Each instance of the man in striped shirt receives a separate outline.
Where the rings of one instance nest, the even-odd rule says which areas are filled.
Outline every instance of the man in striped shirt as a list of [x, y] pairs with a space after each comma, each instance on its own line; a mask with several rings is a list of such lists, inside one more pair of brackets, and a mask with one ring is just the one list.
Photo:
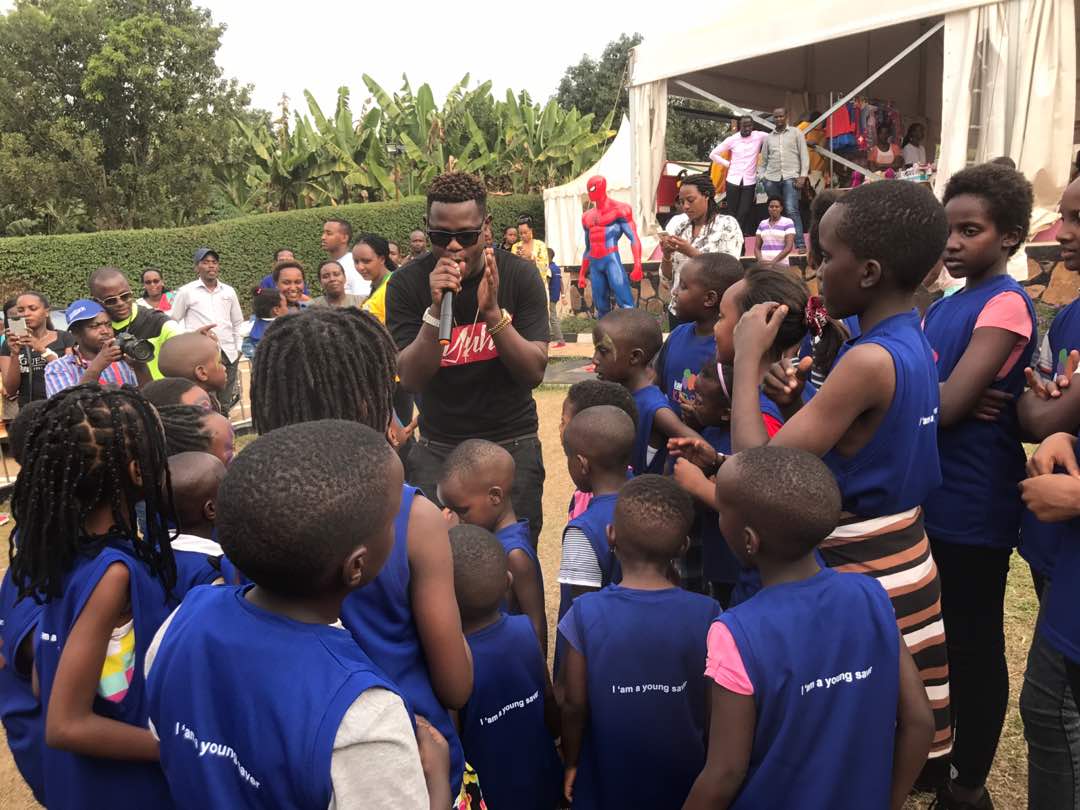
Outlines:
[[139, 385], [150, 380], [148, 367], [143, 363], [135, 363], [142, 373], [137, 375], [135, 368], [126, 362], [113, 334], [110, 316], [100, 304], [87, 298], [71, 303], [66, 312], [69, 330], [78, 342], [74, 351], [57, 359], [45, 368], [46, 396], [51, 397], [61, 391], [83, 383], [98, 382], [103, 385]]

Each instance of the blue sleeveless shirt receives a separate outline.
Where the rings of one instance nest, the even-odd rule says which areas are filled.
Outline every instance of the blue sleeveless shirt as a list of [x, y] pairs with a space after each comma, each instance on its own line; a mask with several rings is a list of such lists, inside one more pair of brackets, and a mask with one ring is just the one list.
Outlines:
[[411, 607], [409, 593], [410, 571], [408, 559], [408, 527], [412, 504], [419, 492], [415, 487], [404, 485], [401, 506], [395, 522], [395, 541], [389, 557], [380, 572], [371, 583], [349, 594], [342, 606], [342, 623], [353, 635], [366, 655], [385, 673], [401, 692], [414, 712], [423, 716], [443, 734], [450, 748], [452, 794], [456, 795], [460, 787], [464, 765], [461, 744], [449, 714], [435, 695]]
[[831, 449], [822, 459], [833, 473], [841, 490], [843, 510], [864, 519], [900, 513], [921, 505], [929, 494], [941, 484], [937, 439], [937, 418], [940, 401], [937, 372], [930, 347], [921, 329], [917, 311], [913, 310], [884, 319], [865, 334], [846, 342], [837, 359], [855, 346], [870, 343], [880, 346], [890, 353], [895, 371], [895, 391], [890, 407], [869, 443], [849, 459]]
[[981, 421], [970, 416], [951, 426], [938, 428], [938, 443], [943, 485], [930, 493], [924, 504], [926, 531], [933, 540], [996, 548], [1011, 548], [1017, 544], [1022, 505], [1016, 484], [1025, 477], [1026, 455], [1021, 444], [1015, 400], [1025, 389], [1025, 368], [1029, 365], [1038, 335], [1035, 311], [1029, 297], [1020, 285], [1007, 274], [935, 302], [927, 312], [924, 324], [926, 337], [936, 355], [939, 381], [946, 382], [970, 343], [978, 317], [990, 300], [1001, 293], [1012, 292], [1022, 297], [1031, 320], [1031, 335], [1020, 356], [1004, 378], [993, 381], [991, 388], [1011, 394], [1015, 398], [1002, 411], [996, 422]]
[[[1024, 508], [1022, 512], [1019, 552], [1035, 572], [1050, 578], [1063, 538], [1068, 535], [1067, 523], [1045, 523], [1038, 521], [1030, 511]], [[1080, 299], [1062, 308], [1055, 317], [1047, 333], [1051, 356], [1045, 359], [1053, 369], [1052, 374], [1056, 374], [1059, 363], [1062, 368], [1068, 353], [1074, 349], [1080, 349]]]
[[[116, 703], [94, 696], [93, 711], [101, 716], [142, 728], [147, 728], [148, 706], [144, 677], [145, 654], [157, 630], [167, 616], [170, 608], [163, 587], [133, 555], [127, 542], [117, 540], [106, 543], [95, 556], [80, 555], [64, 577], [61, 597], [46, 602], [41, 613], [35, 659], [40, 681], [42, 704], [47, 708], [62, 651], [68, 636], [91, 595], [109, 566], [119, 562], [127, 567], [130, 579], [130, 598], [135, 638], [135, 665], [128, 691], [122, 701]], [[139, 809], [150, 807], [167, 808], [173, 807], [163, 773], [158, 763], [134, 762], [84, 756], [46, 746], [44, 752], [45, 798], [50, 810], [86, 807], [88, 797], [107, 797], [109, 807]]]
[[631, 460], [631, 466], [635, 475], [640, 475], [645, 473], [662, 474], [667, 457], [666, 447], [657, 448], [651, 462], [647, 461], [650, 440], [653, 428], [653, 423], [656, 412], [663, 408], [672, 409], [669, 400], [659, 388], [653, 385], [647, 386], [632, 394], [638, 410], [638, 421], [636, 439]]
[[899, 638], [894, 609], [883, 587], [873, 578], [824, 569], [810, 579], [766, 588], [749, 600], [723, 613], [719, 619], [731, 632], [754, 690], [757, 718], [750, 761], [744, 783], [732, 806], [733, 810], [792, 807], [802, 810], [859, 810], [889, 807], [896, 717], [899, 695]]
[[333, 794], [330, 769], [334, 742], [340, 723], [352, 704], [365, 690], [376, 687], [398, 692], [363, 653], [347, 630], [326, 625], [305, 624], [268, 612], [244, 599], [248, 585], [193, 589], [164, 632], [148, 681], [150, 717], [160, 740], [161, 763], [174, 799], [181, 807], [286, 807], [325, 810]]
[[[727, 583], [736, 583], [739, 579], [741, 566], [729, 547], [719, 528], [718, 513], [714, 510], [697, 505], [697, 523], [702, 545], [702, 568], [704, 578], [710, 582]], [[710, 426], [702, 430], [701, 435], [716, 451], [727, 455], [731, 454], [730, 427]]]
[[19, 600], [17, 588], [8, 569], [0, 582], [0, 638], [3, 642], [2, 651], [7, 663], [0, 670], [0, 716], [10, 750], [20, 773], [39, 803], [44, 803], [44, 776], [42, 763], [44, 743], [44, 715], [40, 701], [33, 693], [30, 672], [21, 673], [16, 670], [16, 652], [28, 636], [33, 644], [42, 607], [29, 597]]
[[546, 663], [530, 621], [527, 616], [502, 616], [496, 623], [466, 636], [474, 659], [474, 685], [472, 695], [460, 714], [462, 742], [467, 760], [479, 775], [485, 800], [489, 807], [517, 808], [521, 810], [553, 810], [561, 794], [563, 768], [553, 740], [545, 724]]
[[528, 556], [536, 567], [541, 593], [544, 589], [542, 568], [536, 551], [532, 544], [528, 519], [520, 519], [515, 523], [496, 532], [495, 535], [502, 545], [507, 556], [514, 550], [520, 550]]
[[613, 586], [581, 596], [559, 624], [559, 633], [587, 659], [588, 716], [574, 788], [574, 810], [598, 808], [680, 808], [705, 763], [706, 681], [704, 674], [707, 630], [721, 609], [712, 598], [674, 588], [654, 592]]
[[[607, 526], [613, 522], [617, 493], [593, 497], [584, 513], [567, 523], [567, 528], [576, 528], [582, 531], [588, 539], [599, 563], [602, 576], [602, 587], [619, 582], [621, 578], [621, 566], [610, 548], [607, 538]], [[572, 586], [560, 583], [560, 600], [558, 616], [560, 622], [572, 603]], [[557, 636], [554, 657], [553, 673], [558, 673], [561, 665], [563, 639]]]
[[1040, 615], [1038, 631], [1047, 643], [1075, 664], [1080, 665], [1080, 612], [1077, 608], [1076, 595], [1080, 590], [1080, 518], [1058, 524], [1062, 541], [1053, 569], [1053, 580], [1045, 596]]
[[710, 362], [714, 362], [716, 351], [716, 341], [712, 333], [706, 336], [696, 335], [695, 324], [692, 322], [679, 325], [670, 334], [663, 348], [663, 366], [657, 369], [659, 377], [658, 382], [662, 391], [668, 398], [670, 406], [677, 415], [681, 413], [679, 394], [692, 395], [697, 374]]

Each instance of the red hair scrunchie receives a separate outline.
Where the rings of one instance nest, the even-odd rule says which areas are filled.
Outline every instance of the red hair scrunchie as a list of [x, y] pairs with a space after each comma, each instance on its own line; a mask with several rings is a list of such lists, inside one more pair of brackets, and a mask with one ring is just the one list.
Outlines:
[[825, 305], [823, 297], [814, 295], [808, 298], [805, 310], [805, 322], [808, 329], [815, 337], [820, 337], [824, 331], [828, 323], [829, 317]]

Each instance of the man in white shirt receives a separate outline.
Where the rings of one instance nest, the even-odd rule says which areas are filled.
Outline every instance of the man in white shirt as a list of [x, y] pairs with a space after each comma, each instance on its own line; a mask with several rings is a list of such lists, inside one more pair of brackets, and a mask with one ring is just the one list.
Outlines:
[[346, 280], [345, 293], [360, 296], [366, 299], [371, 293], [371, 284], [362, 277], [356, 269], [351, 252], [352, 228], [350, 223], [342, 219], [335, 218], [325, 221], [323, 228], [320, 243], [322, 248], [328, 255], [330, 259], [339, 263], [344, 271]]
[[219, 281], [220, 270], [218, 253], [204, 246], [195, 251], [194, 260], [198, 279], [183, 286], [176, 292], [169, 315], [181, 324], [186, 331], [194, 331], [207, 326], [212, 327], [220, 345], [223, 363], [227, 371], [227, 383], [219, 401], [226, 416], [240, 398], [238, 367], [242, 338], [240, 330], [244, 323], [244, 318], [236, 291], [229, 285]]

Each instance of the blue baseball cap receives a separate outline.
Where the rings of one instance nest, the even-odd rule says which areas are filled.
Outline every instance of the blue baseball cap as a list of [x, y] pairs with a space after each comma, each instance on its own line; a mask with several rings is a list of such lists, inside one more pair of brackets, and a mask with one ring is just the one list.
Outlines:
[[104, 308], [97, 302], [89, 299], [79, 299], [70, 304], [67, 308], [65, 313], [67, 323], [69, 327], [81, 321], [90, 321], [98, 315], [105, 312]]
[[216, 259], [220, 261], [220, 258], [217, 252], [210, 248], [206, 247], [203, 247], [196, 250], [194, 254], [194, 263], [197, 264], [203, 260], [206, 256], [211, 255]]

